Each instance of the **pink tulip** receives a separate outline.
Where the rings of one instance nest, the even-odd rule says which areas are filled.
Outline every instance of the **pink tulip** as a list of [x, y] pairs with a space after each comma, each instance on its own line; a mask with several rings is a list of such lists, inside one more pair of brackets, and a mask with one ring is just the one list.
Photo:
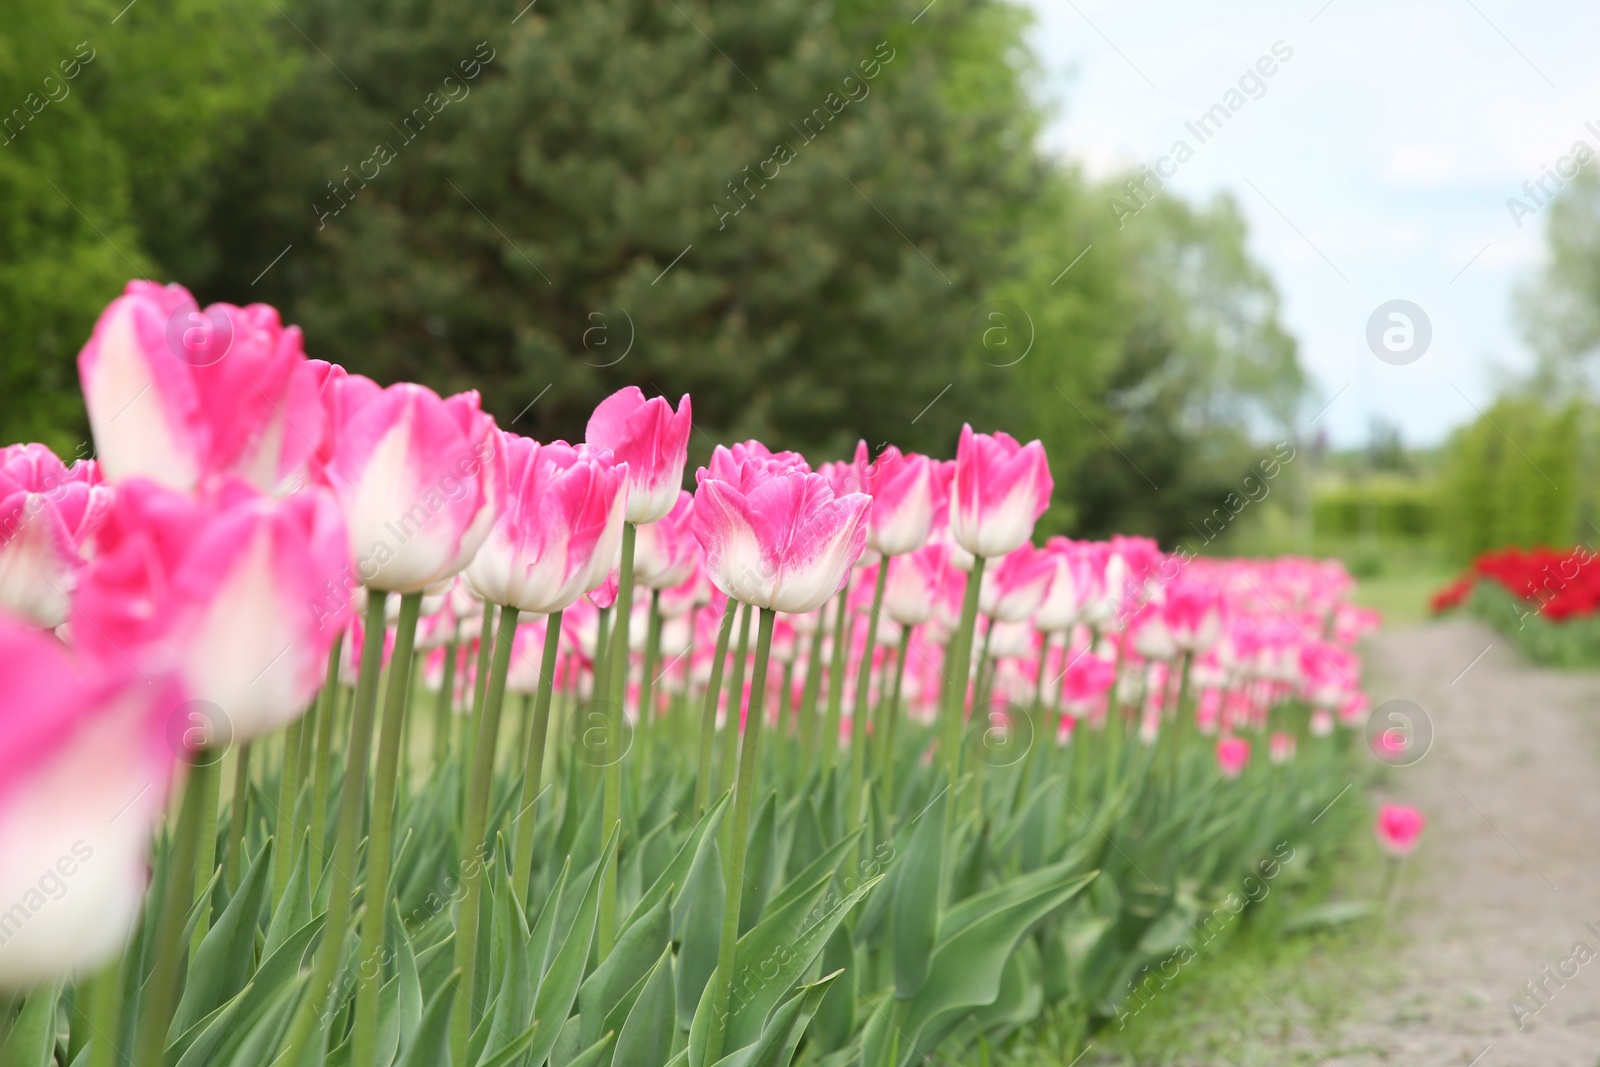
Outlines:
[[1296, 754], [1297, 744], [1295, 735], [1280, 731], [1272, 735], [1269, 746], [1269, 761], [1275, 765], [1282, 765], [1291, 762]]
[[575, 447], [561, 441], [543, 445], [518, 435], [496, 431], [499, 462], [505, 478], [505, 494], [490, 534], [464, 574], [473, 592], [488, 601], [543, 615], [562, 610], [606, 580], [619, 549], [627, 497], [627, 467], [613, 462], [610, 453], [584, 445]]
[[1381, 808], [1375, 824], [1375, 832], [1380, 846], [1396, 857], [1408, 854], [1415, 848], [1426, 823], [1424, 815], [1416, 808], [1385, 803]]
[[663, 590], [678, 586], [691, 579], [701, 550], [692, 530], [693, 496], [685, 490], [680, 490], [677, 501], [670, 512], [658, 521], [639, 527], [636, 538], [635, 557], [635, 580], [645, 588]]
[[0, 608], [44, 628], [53, 628], [65, 622], [70, 612], [69, 598], [84, 562], [84, 544], [103, 520], [112, 502], [112, 489], [102, 485], [97, 464], [93, 460], [75, 462], [70, 470], [43, 444], [19, 444], [0, 449]]
[[895, 446], [888, 446], [867, 469], [865, 489], [873, 499], [872, 519], [868, 532], [868, 545], [885, 556], [896, 556], [911, 552], [923, 546], [930, 536], [937, 507], [936, 493], [940, 487], [935, 476], [934, 462], [926, 456], [914, 453], [903, 455]]
[[1220, 739], [1216, 745], [1216, 754], [1220, 770], [1225, 778], [1235, 779], [1240, 776], [1249, 762], [1251, 747], [1249, 741], [1243, 738], [1230, 736]]
[[385, 389], [357, 374], [331, 381], [326, 394], [331, 444], [326, 475], [344, 511], [360, 581], [370, 588], [401, 593], [419, 591], [447, 579], [466, 567], [488, 535], [504, 483], [493, 419], [481, 411], [476, 391], [443, 398], [423, 386], [403, 382]]
[[[888, 560], [889, 574], [886, 580], [883, 610], [889, 619], [902, 626], [918, 626], [931, 620], [949, 592], [959, 590], [959, 584], [950, 581], [949, 547], [939, 543], [929, 543], [920, 548]], [[952, 607], [947, 605], [953, 614], [959, 611], [959, 602]]]
[[982, 614], [1006, 622], [1021, 622], [1028, 619], [1043, 603], [1056, 572], [1056, 563], [1051, 553], [1035, 549], [1031, 544], [1024, 544], [991, 564], [985, 571], [979, 594], [979, 609]]
[[770, 473], [782, 473], [793, 470], [807, 473], [812, 470], [803, 456], [793, 451], [774, 452], [758, 441], [751, 440], [728, 447], [720, 445], [714, 447], [709, 463], [697, 473], [697, 483], [711, 477], [744, 488]]
[[0, 899], [8, 910], [0, 913], [0, 988], [15, 990], [85, 974], [119, 954], [139, 917], [147, 879], [149, 840], [160, 821], [186, 723], [182, 694], [167, 675], [152, 676], [147, 684], [123, 664], [79, 668], [54, 637], [0, 618], [0, 857]]
[[695, 562], [689, 577], [677, 586], [661, 590], [659, 609], [664, 619], [671, 619], [687, 615], [697, 608], [710, 602], [714, 591], [706, 575], [698, 544], [696, 540]]
[[1082, 550], [1084, 546], [1063, 537], [1052, 537], [1041, 552], [1047, 554], [1054, 566], [1054, 574], [1043, 602], [1035, 613], [1033, 621], [1037, 628], [1048, 633], [1055, 633], [1067, 630], [1082, 620], [1086, 602], [1092, 590], [1089, 556]]
[[729, 596], [755, 606], [790, 613], [814, 611], [843, 588], [864, 548], [871, 499], [860, 492], [836, 498], [825, 477], [792, 469], [778, 474], [764, 469], [751, 475], [747, 470], [739, 485], [703, 473], [694, 500], [694, 531], [704, 551], [706, 571], [713, 584]]
[[626, 521], [642, 525], [664, 518], [673, 508], [681, 488], [692, 421], [690, 398], [685, 393], [676, 412], [664, 397], [647, 399], [639, 388], [629, 385], [602, 401], [591, 416], [586, 429], [586, 442], [591, 446], [610, 450], [619, 465], [626, 464], [629, 488]]
[[96, 557], [84, 572], [75, 601], [74, 638], [90, 658], [113, 667], [130, 662], [146, 677], [176, 672], [188, 697], [217, 705], [232, 725], [234, 736], [246, 740], [268, 734], [301, 714], [322, 685], [327, 657], [350, 617], [349, 603], [336, 581], [348, 572], [347, 537], [338, 507], [326, 490], [311, 490], [277, 501], [236, 479], [199, 501], [143, 480], [125, 482], [96, 540]]
[[174, 488], [192, 490], [213, 474], [237, 473], [265, 489], [275, 489], [302, 468], [317, 445], [314, 428], [320, 424], [315, 378], [302, 372], [306, 362], [298, 327], [283, 327], [276, 310], [266, 305], [213, 304], [202, 311], [183, 287], [133, 280], [102, 314], [77, 363], [100, 462], [110, 483], [141, 475]]
[[1036, 440], [1024, 446], [1005, 433], [977, 434], [964, 424], [959, 441], [950, 503], [950, 528], [957, 543], [974, 555], [988, 558], [1005, 556], [1032, 538], [1035, 523], [1048, 507], [1054, 484], [1042, 444]]

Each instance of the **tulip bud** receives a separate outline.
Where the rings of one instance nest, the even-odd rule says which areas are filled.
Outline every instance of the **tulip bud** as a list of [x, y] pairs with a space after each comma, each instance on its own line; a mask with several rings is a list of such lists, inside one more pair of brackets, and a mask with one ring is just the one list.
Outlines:
[[493, 419], [481, 411], [476, 391], [442, 398], [425, 387], [405, 382], [385, 389], [357, 374], [331, 380], [326, 393], [330, 441], [327, 477], [344, 512], [360, 580], [370, 588], [401, 593], [419, 591], [438, 584], [466, 567], [488, 535], [503, 484]]
[[610, 450], [619, 466], [625, 464], [628, 472], [627, 521], [638, 524], [650, 523], [662, 519], [671, 511], [681, 490], [692, 418], [689, 395], [683, 395], [676, 413], [664, 397], [646, 399], [640, 389], [631, 385], [611, 395], [598, 406], [587, 424], [585, 439], [590, 446]]

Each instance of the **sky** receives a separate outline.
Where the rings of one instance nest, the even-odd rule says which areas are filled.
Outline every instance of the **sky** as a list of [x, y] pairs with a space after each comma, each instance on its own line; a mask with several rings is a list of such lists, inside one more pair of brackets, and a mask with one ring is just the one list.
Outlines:
[[[1498, 386], [1532, 362], [1516, 319], [1515, 294], [1540, 269], [1545, 211], [1521, 187], [1564, 165], [1579, 140], [1600, 153], [1600, 5], [1590, 0], [1423, 0], [1023, 0], [1037, 15], [1030, 41], [1041, 66], [1039, 90], [1054, 110], [1044, 135], [1046, 149], [1077, 161], [1092, 178], [1160, 162], [1168, 190], [1198, 200], [1225, 189], [1240, 203], [1250, 227], [1250, 251], [1270, 270], [1283, 298], [1282, 315], [1315, 386], [1300, 422], [1307, 434], [1325, 432], [1337, 447], [1365, 444], [1375, 416], [1397, 425], [1409, 445], [1431, 445], [1490, 405]], [[1202, 141], [1187, 127], [1218, 103], [1238, 107]], [[1194, 153], [1180, 164], [1172, 153], [1181, 139]], [[1515, 219], [1507, 200], [1515, 197], [1530, 209]]]

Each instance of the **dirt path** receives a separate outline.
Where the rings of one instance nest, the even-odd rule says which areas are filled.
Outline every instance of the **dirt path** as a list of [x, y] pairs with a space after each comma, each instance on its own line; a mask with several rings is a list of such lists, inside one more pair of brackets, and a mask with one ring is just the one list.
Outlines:
[[[1434, 725], [1433, 747], [1418, 764], [1394, 772], [1386, 798], [1422, 807], [1430, 820], [1423, 843], [1401, 885], [1391, 988], [1373, 992], [1337, 1042], [1320, 1050], [1334, 1067], [1593, 1067], [1600, 1062], [1600, 674], [1552, 671], [1527, 664], [1501, 636], [1473, 621], [1460, 620], [1385, 633], [1370, 648], [1368, 678], [1375, 704], [1401, 697], [1422, 706]], [[1521, 1025], [1509, 1002], [1515, 996], [1524, 1007]]]

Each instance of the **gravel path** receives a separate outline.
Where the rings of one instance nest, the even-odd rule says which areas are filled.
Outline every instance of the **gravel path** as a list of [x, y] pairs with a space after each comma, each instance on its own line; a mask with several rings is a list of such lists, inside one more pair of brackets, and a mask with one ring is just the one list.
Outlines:
[[1396, 938], [1387, 989], [1373, 992], [1336, 1043], [1322, 1048], [1333, 1067], [1593, 1067], [1600, 1062], [1600, 686], [1600, 674], [1555, 671], [1528, 665], [1500, 635], [1468, 619], [1382, 633], [1369, 649], [1368, 683], [1376, 705], [1400, 697], [1424, 708], [1434, 728], [1433, 746], [1419, 763], [1393, 772], [1386, 798], [1423, 808], [1430, 823], [1400, 887]]

